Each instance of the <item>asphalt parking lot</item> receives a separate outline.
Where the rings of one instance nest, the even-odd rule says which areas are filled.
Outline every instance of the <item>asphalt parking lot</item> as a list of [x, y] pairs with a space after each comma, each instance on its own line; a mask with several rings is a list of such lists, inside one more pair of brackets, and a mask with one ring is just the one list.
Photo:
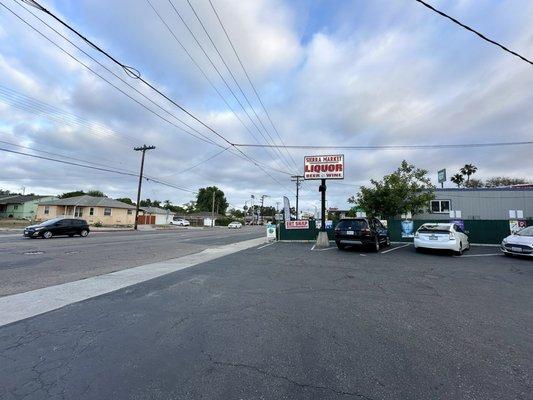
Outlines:
[[311, 251], [311, 244], [280, 243], [259, 246], [0, 328], [0, 398], [155, 399], [525, 399], [533, 399], [533, 310], [533, 261], [500, 256], [496, 247], [474, 247], [462, 257], [438, 254], [417, 254], [411, 246], [396, 245], [379, 253], [331, 249]]

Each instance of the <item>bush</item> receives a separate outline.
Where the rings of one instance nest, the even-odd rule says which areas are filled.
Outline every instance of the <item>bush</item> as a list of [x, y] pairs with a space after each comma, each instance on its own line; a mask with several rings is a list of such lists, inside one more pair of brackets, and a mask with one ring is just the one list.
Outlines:
[[98, 221], [94, 223], [93, 226], [96, 227], [102, 227], [103, 225], [104, 224], [100, 221]]
[[241, 219], [225, 217], [223, 218], [216, 219], [215, 224], [217, 226], [228, 226], [230, 222], [237, 221], [243, 224], [244, 226], [244, 221]]

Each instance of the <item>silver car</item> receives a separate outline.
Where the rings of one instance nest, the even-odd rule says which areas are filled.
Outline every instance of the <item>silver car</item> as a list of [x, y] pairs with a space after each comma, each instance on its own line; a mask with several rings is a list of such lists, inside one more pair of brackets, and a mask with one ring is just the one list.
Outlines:
[[512, 234], [503, 239], [501, 245], [500, 249], [506, 256], [519, 255], [533, 257], [533, 225], [528, 227], [524, 228], [514, 234]]

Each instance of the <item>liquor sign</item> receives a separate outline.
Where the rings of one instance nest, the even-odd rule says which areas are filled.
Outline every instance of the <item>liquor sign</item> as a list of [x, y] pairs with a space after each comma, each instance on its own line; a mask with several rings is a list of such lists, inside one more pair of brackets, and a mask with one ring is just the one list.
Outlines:
[[334, 179], [344, 179], [344, 155], [340, 154], [341, 155], [327, 155], [305, 156], [304, 159], [304, 179], [307, 180]]
[[285, 224], [285, 228], [289, 230], [290, 229], [309, 229], [309, 221], [307, 220], [294, 220], [292, 221], [286, 221]]

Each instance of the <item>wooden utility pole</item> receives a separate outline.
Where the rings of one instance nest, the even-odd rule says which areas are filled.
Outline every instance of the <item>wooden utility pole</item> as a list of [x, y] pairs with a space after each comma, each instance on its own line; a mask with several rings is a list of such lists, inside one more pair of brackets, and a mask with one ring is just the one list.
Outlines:
[[140, 170], [137, 195], [136, 209], [135, 216], [134, 229], [137, 230], [138, 223], [137, 222], [139, 211], [141, 191], [142, 182], [145, 156], [145, 151], [155, 149], [155, 146], [150, 146], [144, 145], [141, 147], [135, 147], [134, 150], [137, 151], [142, 151], [141, 165]]
[[304, 176], [296, 175], [292, 176], [291, 177], [291, 181], [296, 182], [296, 218], [298, 221], [299, 217], [299, 188], [301, 184], [300, 180], [304, 178]]
[[215, 200], [216, 190], [213, 191], [212, 204], [212, 224], [213, 228], [215, 226], [214, 221], [214, 216], [215, 204]]

